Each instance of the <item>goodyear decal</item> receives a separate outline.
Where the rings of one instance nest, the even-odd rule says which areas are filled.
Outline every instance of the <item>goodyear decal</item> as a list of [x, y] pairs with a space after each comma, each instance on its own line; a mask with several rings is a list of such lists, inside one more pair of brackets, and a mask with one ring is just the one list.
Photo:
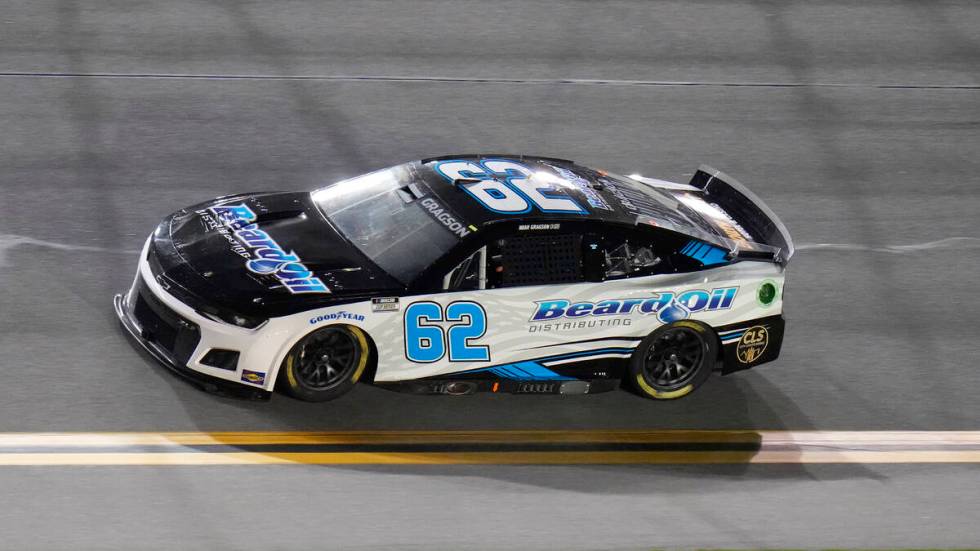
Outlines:
[[309, 320], [309, 324], [316, 324], [321, 322], [330, 321], [346, 320], [355, 321], [364, 321], [365, 317], [362, 315], [345, 311], [339, 311], [331, 313], [315, 316]]

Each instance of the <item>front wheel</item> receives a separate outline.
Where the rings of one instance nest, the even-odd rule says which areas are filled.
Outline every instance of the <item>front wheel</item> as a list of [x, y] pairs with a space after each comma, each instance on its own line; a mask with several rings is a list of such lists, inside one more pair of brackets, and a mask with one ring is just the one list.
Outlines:
[[628, 376], [633, 387], [646, 397], [663, 400], [680, 398], [690, 393], [706, 381], [713, 370], [718, 350], [717, 338], [709, 327], [698, 322], [683, 320], [658, 328], [641, 342], [631, 357]]
[[279, 379], [285, 392], [294, 397], [305, 401], [320, 402], [334, 399], [348, 392], [358, 382], [366, 367], [370, 353], [366, 335], [361, 329], [348, 325], [332, 325], [317, 330], [302, 338], [289, 352], [283, 362]]

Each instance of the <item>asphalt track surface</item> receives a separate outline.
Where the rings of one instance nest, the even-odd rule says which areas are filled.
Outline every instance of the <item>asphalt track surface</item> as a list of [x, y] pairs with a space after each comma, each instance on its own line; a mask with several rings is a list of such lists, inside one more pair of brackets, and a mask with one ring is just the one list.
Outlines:
[[[0, 16], [0, 432], [103, 431], [257, 431], [738, 429], [752, 431], [968, 431], [978, 429], [980, 295], [976, 286], [980, 249], [980, 2], [844, 1], [513, 2], [94, 2], [8, 1]], [[623, 392], [576, 397], [482, 395], [457, 398], [409, 396], [364, 386], [338, 402], [311, 405], [278, 396], [266, 404], [217, 398], [185, 384], [135, 351], [116, 324], [110, 298], [130, 283], [139, 246], [159, 218], [185, 205], [231, 192], [302, 189], [423, 156], [477, 151], [549, 154], [615, 170], [684, 182], [701, 162], [726, 171], [751, 187], [785, 220], [800, 248], [789, 269], [786, 297], [787, 334], [781, 359], [755, 371], [714, 379], [685, 400], [657, 404]], [[366, 549], [627, 549], [666, 546], [763, 547], [963, 547], [980, 545], [980, 472], [975, 464], [520, 466], [510, 465], [0, 466], [0, 527], [6, 548], [287, 548], [305, 546]]]

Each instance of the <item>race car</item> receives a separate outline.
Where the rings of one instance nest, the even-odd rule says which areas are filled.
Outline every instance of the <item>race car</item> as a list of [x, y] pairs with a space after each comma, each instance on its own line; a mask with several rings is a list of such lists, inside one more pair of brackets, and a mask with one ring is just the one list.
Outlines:
[[330, 400], [349, 392], [359, 381], [415, 393], [460, 395], [482, 392], [533, 394], [582, 394], [611, 390], [623, 384], [652, 399], [675, 399], [691, 393], [715, 371], [727, 374], [777, 359], [783, 338], [782, 299], [785, 267], [795, 251], [788, 230], [766, 204], [733, 178], [703, 165], [687, 184], [616, 174], [556, 158], [516, 155], [453, 155], [409, 162], [305, 192], [252, 193], [222, 197], [183, 209], [165, 218], [145, 242], [133, 286], [114, 300], [123, 327], [157, 360], [208, 390], [268, 399], [276, 388], [307, 402]]

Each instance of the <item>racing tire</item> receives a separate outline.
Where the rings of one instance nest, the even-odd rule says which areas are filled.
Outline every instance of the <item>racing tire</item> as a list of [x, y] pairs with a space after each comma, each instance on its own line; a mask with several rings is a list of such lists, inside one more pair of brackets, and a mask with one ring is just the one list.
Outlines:
[[278, 379], [280, 388], [287, 394], [302, 401], [321, 402], [335, 399], [349, 392], [360, 379], [364, 372], [370, 356], [370, 348], [366, 334], [359, 328], [348, 325], [330, 325], [316, 330], [305, 336], [292, 347], [284, 359]]
[[660, 327], [642, 340], [634, 352], [630, 360], [627, 377], [631, 385], [639, 394], [652, 399], [665, 400], [681, 398], [691, 393], [708, 379], [714, 369], [719, 347], [718, 338], [711, 328], [704, 324], [689, 320], [682, 320]]

